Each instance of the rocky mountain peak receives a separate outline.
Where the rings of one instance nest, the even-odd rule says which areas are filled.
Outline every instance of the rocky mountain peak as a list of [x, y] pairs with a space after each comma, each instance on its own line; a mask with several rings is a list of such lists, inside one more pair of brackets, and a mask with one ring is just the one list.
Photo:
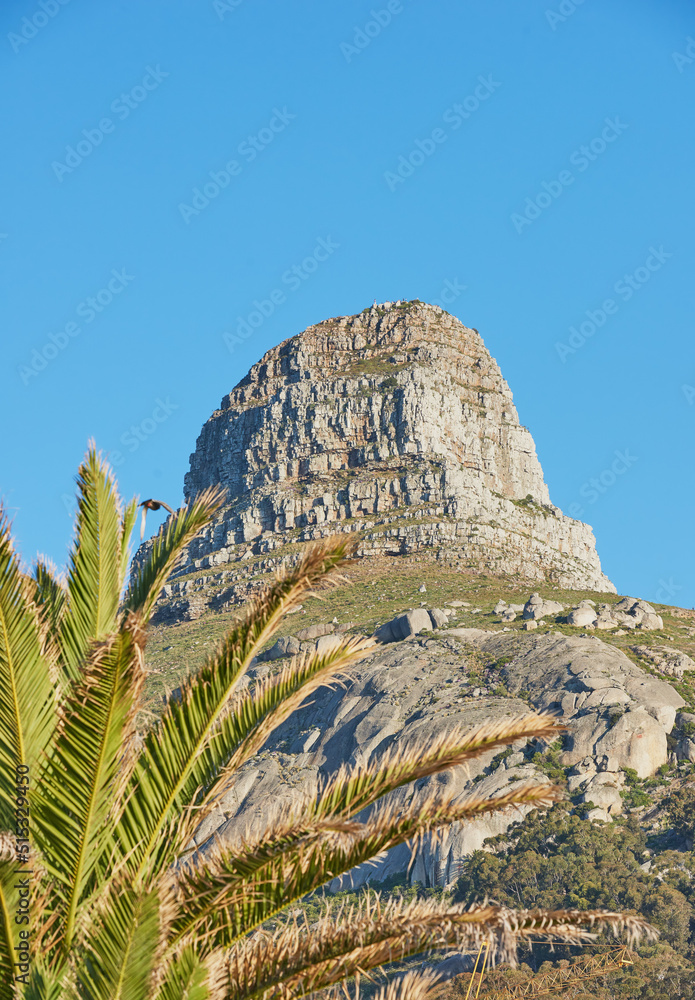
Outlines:
[[438, 559], [471, 570], [548, 580], [568, 588], [613, 591], [601, 570], [590, 527], [566, 517], [551, 503], [530, 432], [520, 424], [509, 387], [478, 333], [439, 308], [418, 301], [377, 304], [359, 314], [324, 320], [268, 351], [227, 396], [203, 427], [185, 479], [186, 498], [213, 484], [225, 486], [229, 501], [209, 531], [191, 547], [184, 573], [236, 562], [285, 556], [287, 546], [340, 531], [359, 531], [361, 553]]

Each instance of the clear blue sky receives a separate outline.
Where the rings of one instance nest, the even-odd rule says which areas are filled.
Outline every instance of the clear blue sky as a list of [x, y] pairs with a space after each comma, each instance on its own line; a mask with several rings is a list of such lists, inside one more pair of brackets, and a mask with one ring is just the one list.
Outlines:
[[[694, 211], [695, 4], [676, 0], [414, 0], [340, 3], [323, 0], [62, 0], [5, 0], [0, 10], [4, 154], [0, 163], [3, 351], [0, 487], [26, 558], [41, 550], [62, 564], [71, 531], [69, 503], [75, 471], [90, 437], [115, 458], [123, 492], [177, 503], [199, 429], [222, 398], [268, 348], [324, 317], [357, 312], [376, 299], [438, 299], [443, 289], [459, 286], [449, 311], [480, 331], [513, 391], [521, 419], [533, 433], [553, 502], [593, 524], [604, 569], [624, 594], [695, 606], [693, 523], [695, 399], [693, 332]], [[266, 298], [274, 310], [246, 337], [224, 339]], [[319, 238], [334, 248], [311, 261]]]

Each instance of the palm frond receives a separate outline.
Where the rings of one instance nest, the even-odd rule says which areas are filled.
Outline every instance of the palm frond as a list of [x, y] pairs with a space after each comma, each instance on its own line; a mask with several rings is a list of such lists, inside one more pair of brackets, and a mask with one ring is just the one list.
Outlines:
[[[445, 989], [441, 976], [434, 970], [419, 971], [413, 970], [392, 979], [385, 985], [381, 987], [375, 995], [373, 1000], [430, 1000], [443, 994]], [[355, 989], [351, 995], [345, 983], [332, 987], [324, 992], [325, 1000], [361, 1000], [360, 979], [359, 974], [355, 979]]]
[[19, 877], [17, 873], [19, 868], [14, 856], [13, 839], [9, 833], [0, 834], [0, 1000], [14, 1000], [14, 977], [18, 970], [14, 967], [18, 953], [16, 949], [19, 943], [19, 931], [23, 928], [14, 921], [18, 911], [18, 890], [16, 884]]
[[181, 950], [177, 955], [175, 961], [170, 961], [167, 965], [158, 987], [152, 994], [153, 1000], [206, 1000], [210, 995], [208, 968], [205, 963], [197, 954], [197, 949], [192, 945]]
[[[184, 554], [185, 547], [203, 530], [223, 503], [225, 494], [224, 490], [211, 488], [199, 494], [192, 502], [169, 517], [158, 533], [143, 564], [137, 571], [124, 599], [124, 610], [136, 612], [146, 624], [149, 620], [159, 594]], [[126, 515], [129, 521], [131, 512], [130, 506]]]
[[105, 848], [107, 820], [129, 778], [134, 762], [128, 759], [127, 746], [133, 735], [135, 713], [144, 677], [143, 658], [143, 637], [134, 617], [123, 630], [92, 647], [81, 682], [68, 700], [51, 754], [38, 776], [33, 812], [34, 834], [50, 874], [57, 883], [57, 896], [63, 911], [63, 950], [69, 949], [74, 935], [76, 911], [84, 888]]
[[[318, 689], [336, 681], [356, 662], [373, 648], [373, 640], [354, 637], [335, 641], [332, 647], [321, 654], [310, 652], [295, 657], [276, 674], [262, 679], [231, 702], [228, 710], [222, 717], [213, 741], [201, 755], [196, 768], [198, 785], [208, 791], [190, 814], [190, 823], [180, 829], [179, 843], [187, 842], [195, 829], [215, 806], [216, 802], [231, 784], [238, 769], [261, 749], [272, 732], [277, 728]], [[225, 747], [225, 757], [219, 752]]]
[[304, 919], [282, 927], [273, 933], [258, 931], [234, 945], [229, 953], [227, 1000], [250, 1000], [257, 997], [267, 1000], [286, 1000], [342, 982], [348, 977], [378, 966], [437, 948], [453, 948], [475, 952], [484, 941], [498, 959], [514, 963], [517, 942], [531, 938], [576, 943], [594, 940], [596, 930], [606, 928], [616, 932], [622, 931], [632, 940], [655, 936], [653, 929], [641, 918], [600, 911], [512, 911], [503, 907], [485, 904], [467, 909], [430, 900], [406, 903], [398, 899], [385, 903], [377, 896], [368, 896], [352, 907], [328, 908], [319, 921], [310, 926]]
[[78, 972], [79, 995], [87, 1000], [140, 1000], [150, 994], [153, 975], [157, 967], [161, 942], [159, 896], [155, 890], [137, 891], [127, 885], [120, 885], [117, 890], [109, 894], [109, 907], [100, 913], [98, 921], [84, 944], [84, 959]]
[[352, 816], [389, 792], [399, 787], [475, 758], [486, 752], [506, 746], [523, 738], [553, 740], [564, 730], [555, 717], [544, 713], [530, 713], [522, 716], [505, 718], [482, 725], [466, 732], [458, 729], [440, 733], [427, 744], [413, 743], [405, 747], [395, 743], [386, 754], [372, 762], [357, 768], [349, 769], [343, 765], [322, 791], [316, 809], [316, 815]]
[[238, 749], [258, 745], [260, 727], [271, 717], [283, 719], [282, 708], [277, 703], [279, 696], [301, 700], [301, 691], [309, 692], [312, 684], [323, 683], [363, 654], [369, 643], [349, 639], [322, 657], [313, 656], [296, 664], [273, 685], [258, 688], [267, 695], [255, 708], [251, 695], [237, 702], [237, 712], [230, 712], [230, 699], [255, 654], [276, 629], [284, 612], [296, 604], [300, 598], [343, 558], [351, 543], [342, 540], [310, 547], [296, 566], [254, 601], [244, 620], [235, 627], [196, 675], [183, 683], [180, 700], [170, 700], [162, 720], [149, 732], [130, 787], [138, 793], [130, 797], [114, 836], [114, 850], [130, 854], [139, 871], [154, 860], [167, 856], [169, 864], [182, 839], [181, 814], [200, 799]]
[[20, 571], [18, 560], [13, 549], [9, 525], [4, 511], [0, 510], [0, 830], [14, 827], [15, 768], [20, 765], [28, 766], [31, 773], [35, 774], [38, 759], [49, 741], [55, 722], [53, 687], [48, 664], [42, 653], [39, 621], [29, 588], [29, 582]]
[[493, 799], [471, 795], [456, 804], [451, 795], [432, 794], [417, 797], [407, 806], [397, 803], [383, 803], [364, 824], [332, 818], [306, 821], [311, 814], [311, 802], [298, 811], [298, 820], [280, 826], [262, 841], [226, 850], [220, 848], [201, 866], [182, 870], [179, 877], [178, 897], [179, 916], [173, 921], [170, 934], [170, 948], [177, 948], [181, 940], [196, 939], [201, 955], [233, 941], [331, 880], [403, 843], [418, 843], [425, 834], [439, 835], [445, 827], [494, 812], [527, 806], [547, 808], [563, 795], [560, 789], [549, 785], [519, 784]]
[[34, 600], [38, 607], [42, 609], [46, 621], [52, 634], [57, 636], [59, 633], [63, 614], [65, 609], [67, 594], [66, 587], [54, 565], [44, 557], [39, 557], [34, 564], [33, 577], [35, 588]]
[[120, 573], [121, 580], [125, 581], [131, 554], [130, 545], [130, 541], [137, 518], [138, 506], [137, 498], [134, 498], [124, 506], [122, 517], [121, 534], [121, 550]]
[[75, 681], [79, 678], [80, 667], [92, 643], [113, 632], [117, 626], [117, 615], [122, 584], [121, 570], [122, 534], [122, 506], [110, 469], [92, 443], [77, 476], [78, 505], [73, 546], [69, 556], [67, 589], [68, 611], [63, 617], [61, 634], [64, 666], [69, 677]]

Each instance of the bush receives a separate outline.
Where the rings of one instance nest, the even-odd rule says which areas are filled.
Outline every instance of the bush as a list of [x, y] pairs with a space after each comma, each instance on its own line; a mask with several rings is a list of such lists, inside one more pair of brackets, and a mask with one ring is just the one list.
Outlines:
[[689, 783], [674, 791], [669, 798], [667, 806], [668, 817], [672, 828], [679, 836], [692, 838], [695, 834], [695, 783]]

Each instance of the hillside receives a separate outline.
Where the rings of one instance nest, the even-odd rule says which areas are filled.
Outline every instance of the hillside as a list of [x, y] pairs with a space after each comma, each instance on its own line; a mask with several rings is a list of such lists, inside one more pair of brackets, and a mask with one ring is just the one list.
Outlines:
[[[649, 897], [649, 915], [668, 935], [648, 961], [659, 971], [692, 953], [688, 923], [695, 901], [682, 892], [692, 861], [691, 840], [674, 831], [668, 808], [669, 797], [693, 778], [690, 737], [695, 731], [695, 673], [685, 671], [681, 679], [661, 673], [647, 657], [665, 646], [695, 660], [695, 613], [658, 604], [663, 630], [631, 629], [622, 635], [565, 623], [569, 609], [586, 600], [617, 605], [620, 596], [540, 587], [542, 598], [564, 604], [564, 611], [542, 617], [532, 631], [519, 612], [514, 621], [504, 621], [498, 603], [524, 605], [532, 590], [527, 581], [466, 576], [416, 562], [363, 558], [348, 566], [343, 584], [308, 601], [282, 624], [280, 637], [300, 636], [297, 644], [320, 641], [301, 638], [308, 632], [371, 633], [409, 608], [441, 608], [451, 612], [449, 622], [434, 631], [383, 644], [338, 692], [321, 692], [276, 733], [246, 772], [242, 783], [195, 838], [205, 850], [213, 833], [227, 838], [242, 835], [250, 816], [257, 822], [294, 790], [348, 762], [383, 752], [393, 740], [428, 739], [442, 727], [473, 725], [483, 719], [548, 705], [563, 712], [570, 727], [564, 747], [521, 747], [449, 778], [458, 796], [472, 789], [494, 796], [512, 782], [528, 776], [566, 784], [568, 805], [579, 824], [596, 830], [627, 827], [634, 832], [621, 841], [629, 892], [622, 902], [612, 896], [608, 873], [602, 904], [632, 907], [649, 896], [643, 884], [659, 889], [664, 868], [681, 895], [678, 934], [671, 933]], [[410, 855], [404, 849], [368, 871], [358, 871], [348, 883], [329, 886], [332, 891], [370, 885], [396, 892], [458, 891], [460, 878], [486, 838], [501, 835], [521, 816], [512, 814], [457, 829], [435, 846], [423, 844], [408, 874]], [[150, 707], [159, 712], [163, 699], [215, 644], [240, 610], [222, 609], [189, 621], [153, 627], [148, 646]], [[601, 705], [575, 707], [579, 688], [593, 698], [607, 672], [611, 678]], [[598, 741], [614, 733], [613, 760], [604, 761]], [[499, 886], [476, 874], [481, 894], [498, 892]], [[260, 662], [253, 672], [257, 677], [284, 661]], [[642, 728], [620, 730], [632, 717]], [[639, 866], [648, 862], [653, 871], [650, 879]], [[558, 676], [569, 663], [574, 672]], [[641, 683], [654, 686], [640, 693]], [[535, 905], [530, 893], [524, 904]]]
[[[695, 612], [618, 595], [601, 569], [590, 527], [567, 517], [552, 504], [529, 431], [520, 424], [509, 389], [477, 333], [434, 306], [393, 302], [315, 325], [268, 352], [223, 400], [202, 429], [186, 479], [186, 496], [220, 483], [228, 493], [213, 525], [193, 545], [160, 597], [148, 645], [147, 714], [156, 715], [190, 670], [199, 665], [243, 610], [245, 599], [314, 539], [343, 531], [356, 535], [356, 553], [339, 584], [307, 600], [250, 669], [249, 684], [277, 668], [288, 656], [346, 633], [376, 636], [374, 651], [336, 690], [321, 690], [277, 731], [195, 836], [190, 849], [208, 852], [216, 839], [235, 840], [278, 808], [299, 788], [307, 788], [342, 765], [375, 758], [395, 743], [425, 742], [443, 730], [539, 708], [556, 712], [566, 726], [566, 736], [554, 746], [522, 745], [445, 776], [456, 799], [475, 791], [493, 796], [525, 777], [566, 786], [571, 831], [552, 813], [523, 850], [542, 856], [547, 832], [601, 858], [614, 831], [628, 830], [616, 849], [626, 866], [621, 885], [636, 888], [617, 900], [615, 880], [597, 862], [593, 894], [599, 905], [639, 908], [665, 932], [654, 962], [689, 962], [695, 945], [695, 896], [690, 892], [692, 832], [687, 822], [674, 821], [676, 801], [687, 814], [695, 753]], [[520, 841], [513, 823], [538, 821], [517, 813], [481, 820], [408, 850], [399, 850], [327, 887], [329, 892], [385, 891], [493, 895], [505, 881], [477, 860], [492, 849], [512, 864]], [[678, 928], [671, 927], [664, 885], [677, 892]], [[520, 888], [518, 902], [533, 907], [527, 887]], [[563, 906], [580, 905], [567, 886]]]

